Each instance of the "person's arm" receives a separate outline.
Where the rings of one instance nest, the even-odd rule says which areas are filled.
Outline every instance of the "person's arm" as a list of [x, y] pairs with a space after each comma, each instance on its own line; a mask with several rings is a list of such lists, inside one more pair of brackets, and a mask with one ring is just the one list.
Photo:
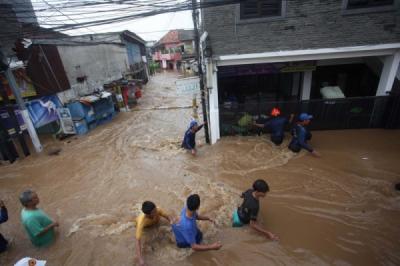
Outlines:
[[173, 224], [175, 220], [174, 217], [169, 215], [161, 209], [158, 209], [159, 215], [165, 219], [171, 224]]
[[197, 215], [197, 219], [196, 217], [197, 220], [201, 220], [213, 222], [215, 221], [213, 220], [207, 216]]
[[297, 130], [300, 132], [297, 132], [298, 136], [298, 141], [300, 146], [305, 149], [311, 153], [313, 153], [313, 149], [306, 141], [306, 131], [304, 130]]
[[256, 231], [267, 237], [272, 240], [278, 240], [279, 238], [277, 236], [270, 232], [264, 229], [260, 226], [256, 220], [250, 220], [250, 227]]
[[35, 235], [37, 236], [41, 236], [45, 234], [52, 229], [59, 226], [58, 222], [54, 222], [52, 223], [44, 228], [44, 229], [37, 234]]
[[144, 259], [142, 255], [141, 240], [137, 238], [136, 239], [136, 256], [138, 260], [139, 265], [142, 265], [140, 266], [146, 265]]
[[136, 239], [136, 257], [138, 260], [140, 266], [145, 265], [144, 259], [142, 253], [141, 238], [143, 230], [143, 224], [141, 220], [137, 220], [136, 227], [135, 237]]
[[310, 146], [306, 141], [306, 131], [304, 130], [300, 130], [298, 138], [299, 142], [299, 145], [308, 151], [314, 156], [317, 157], [321, 157], [321, 155]]
[[203, 128], [204, 124], [203, 124], [199, 126], [198, 127], [196, 131], [197, 132], [201, 130]]
[[219, 250], [222, 246], [223, 245], [219, 242], [216, 242], [212, 244], [192, 244], [191, 246], [192, 250], [197, 251], [202, 251], [215, 250]]
[[7, 221], [8, 219], [8, 211], [4, 204], [4, 202], [0, 200], [0, 209], [1, 207], [0, 214], [0, 223], [3, 223]]

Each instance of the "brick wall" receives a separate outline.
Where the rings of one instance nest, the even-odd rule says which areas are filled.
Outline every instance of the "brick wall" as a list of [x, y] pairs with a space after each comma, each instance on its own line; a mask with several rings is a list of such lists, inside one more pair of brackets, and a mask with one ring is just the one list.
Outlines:
[[[281, 50], [290, 50], [339, 47], [400, 42], [400, 1], [396, 0], [398, 4], [394, 11], [375, 13], [367, 13], [348, 15], [342, 15], [342, 0], [287, 0], [286, 17], [281, 19], [255, 23], [238, 23], [237, 5], [231, 5], [209, 8], [202, 10], [203, 27], [209, 34], [213, 55], [254, 53], [267, 52]], [[202, 1], [211, 2], [210, 0]]]

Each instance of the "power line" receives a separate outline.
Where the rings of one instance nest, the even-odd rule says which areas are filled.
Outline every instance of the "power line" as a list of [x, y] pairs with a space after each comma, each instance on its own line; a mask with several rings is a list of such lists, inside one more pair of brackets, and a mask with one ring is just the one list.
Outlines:
[[[48, 3], [46, 0], [42, 0], [43, 2], [57, 10], [58, 12], [65, 16], [72, 21], [76, 23], [78, 23], [76, 20], [72, 19], [67, 15], [66, 15], [61, 11], [57, 8]], [[92, 30], [86, 27], [84, 28], [86, 28], [90, 31], [92, 31], [93, 33], [97, 33]]]
[[[85, 27], [98, 26], [106, 24], [114, 23], [137, 19], [165, 13], [182, 11], [189, 10], [194, 9], [192, 8], [199, 9], [220, 6], [238, 3], [241, 1], [239, 0], [219, 0], [221, 1], [205, 2], [207, 3], [202, 2], [198, 3], [192, 6], [192, 4], [187, 1], [166, 9], [156, 9], [149, 11], [130, 15], [118, 17], [119, 18], [113, 18], [83, 22], [81, 22], [74, 24], [64, 24], [66, 25], [57, 24], [53, 25], [56, 26], [48, 29], [53, 30], [66, 31], [74, 29], [77, 29]], [[19, 35], [13, 35], [18, 36]]]

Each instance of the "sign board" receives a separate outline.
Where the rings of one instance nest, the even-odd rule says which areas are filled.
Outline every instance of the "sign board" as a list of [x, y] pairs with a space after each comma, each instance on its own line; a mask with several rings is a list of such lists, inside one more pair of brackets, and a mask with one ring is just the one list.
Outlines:
[[72, 119], [72, 117], [68, 108], [57, 108], [57, 112], [60, 118], [60, 121], [62, 129], [64, 134], [76, 134], [76, 129], [75, 131], [74, 123]]
[[176, 81], [176, 85], [178, 94], [182, 95], [185, 94], [195, 94], [200, 92], [200, 80], [198, 76], [194, 77], [179, 79]]
[[60, 101], [56, 95], [47, 96], [27, 102], [26, 105], [30, 116], [35, 128], [38, 128], [45, 125], [58, 120], [59, 118], [57, 111], [57, 108], [63, 107]]
[[[15, 130], [15, 123], [11, 118], [7, 110], [7, 108], [4, 107], [0, 108], [0, 122], [3, 126], [8, 132], [8, 134], [12, 136], [18, 133], [20, 133]], [[17, 106], [16, 105], [13, 109], [18, 121], [18, 125], [21, 131], [28, 129], [23, 119], [21, 111], [19, 110]]]
[[[21, 92], [21, 96], [24, 97], [29, 97], [36, 96], [37, 94], [35, 89], [31, 80], [26, 74], [25, 69], [21, 68], [17, 69], [12, 70], [14, 76], [18, 87]], [[1, 74], [0, 77], [0, 82], [7, 94], [9, 99], [15, 99], [15, 97], [12, 93], [12, 91], [9, 85], [7, 80], [3, 74]], [[2, 99], [0, 95], [0, 97], [0, 102]]]

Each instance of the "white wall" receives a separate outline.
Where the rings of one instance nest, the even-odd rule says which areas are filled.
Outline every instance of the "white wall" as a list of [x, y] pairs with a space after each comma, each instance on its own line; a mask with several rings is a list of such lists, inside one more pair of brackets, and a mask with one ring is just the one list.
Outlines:
[[209, 122], [208, 120], [210, 134], [211, 144], [215, 144], [220, 137], [219, 113], [218, 92], [218, 86], [217, 69], [215, 64], [211, 59], [206, 59], [206, 87], [208, 88], [209, 96], [208, 101], [209, 99]]
[[[128, 70], [128, 58], [125, 46], [109, 44], [100, 44], [98, 45], [74, 46], [58, 46], [58, 51], [59, 53], [72, 89], [79, 95], [82, 95], [91, 93], [97, 88], [102, 88], [103, 84], [116, 80], [121, 78], [123, 73]], [[79, 83], [76, 78], [81, 76], [87, 76], [87, 80], [83, 83]]]

